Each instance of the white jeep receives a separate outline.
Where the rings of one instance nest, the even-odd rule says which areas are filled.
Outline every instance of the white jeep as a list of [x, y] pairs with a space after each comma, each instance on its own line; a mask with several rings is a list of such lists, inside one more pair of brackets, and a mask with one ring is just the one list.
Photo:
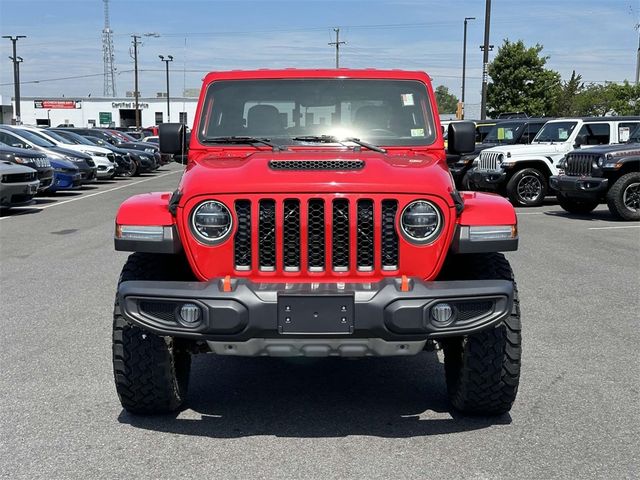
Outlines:
[[540, 206], [549, 190], [549, 176], [562, 173], [558, 168], [558, 164], [568, 152], [578, 148], [584, 149], [592, 146], [621, 143], [627, 141], [630, 133], [640, 122], [640, 117], [595, 117], [593, 118], [567, 118], [548, 121], [538, 133], [530, 145], [505, 145], [487, 149], [481, 152], [475, 163], [475, 167], [470, 171], [470, 185], [473, 189], [497, 191], [507, 196], [515, 206]]

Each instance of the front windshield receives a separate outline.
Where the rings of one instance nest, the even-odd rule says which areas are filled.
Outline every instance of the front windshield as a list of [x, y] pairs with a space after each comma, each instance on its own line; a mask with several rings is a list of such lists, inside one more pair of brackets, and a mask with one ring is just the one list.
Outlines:
[[284, 144], [295, 143], [294, 137], [330, 135], [340, 138], [355, 137], [375, 144], [390, 145], [428, 145], [436, 140], [435, 126], [425, 85], [417, 81], [342, 79], [282, 79], [278, 80], [256, 80], [218, 81], [211, 84], [207, 91], [198, 134], [202, 142], [222, 137], [245, 136], [269, 138], [273, 143]]
[[533, 143], [542, 142], [564, 142], [568, 140], [576, 126], [577, 122], [568, 122], [549, 122], [545, 124], [533, 140]]
[[66, 144], [75, 144], [79, 143], [75, 141], [64, 137], [51, 130], [47, 130], [46, 132], [43, 132], [43, 134], [48, 136], [61, 143]]
[[21, 137], [38, 146], [48, 148], [55, 147], [56, 144], [42, 136], [34, 133], [27, 130], [20, 129], [19, 131], [13, 132], [17, 135]]
[[89, 145], [94, 146], [94, 143], [90, 142], [85, 138], [73, 132], [68, 131], [62, 132], [56, 131], [57, 136], [64, 137], [68, 141], [77, 144]]
[[515, 142], [521, 129], [525, 126], [523, 123], [502, 122], [494, 126], [484, 139], [482, 143], [501, 143], [510, 144]]

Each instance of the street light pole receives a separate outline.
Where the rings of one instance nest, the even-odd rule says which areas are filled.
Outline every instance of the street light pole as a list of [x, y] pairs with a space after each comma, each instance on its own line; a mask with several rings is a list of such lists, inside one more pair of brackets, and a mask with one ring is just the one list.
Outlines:
[[136, 130], [140, 130], [139, 98], [138, 83], [138, 45], [140, 45], [139, 39], [142, 37], [134, 34], [132, 37], [134, 65], [134, 96], [135, 120]]
[[19, 38], [28, 38], [23, 35], [18, 35], [16, 36], [4, 36], [1, 38], [8, 38], [12, 43], [13, 56], [9, 58], [13, 61], [14, 77], [14, 89], [15, 111], [15, 120], [16, 124], [21, 124], [20, 93], [19, 70], [19, 63], [23, 61], [22, 58], [17, 56], [17, 47], [16, 45]]
[[462, 110], [462, 119], [464, 119], [465, 92], [466, 70], [466, 58], [467, 36], [467, 24], [469, 20], [475, 20], [475, 17], [464, 17], [464, 28], [463, 51], [463, 57], [462, 80], [462, 92], [461, 96]]
[[486, 0], [485, 20], [484, 43], [482, 47], [483, 53], [483, 62], [482, 85], [481, 115], [482, 120], [486, 119], [486, 102], [488, 79], [487, 67], [488, 65], [488, 59], [490, 47], [489, 41], [490, 31], [491, 0]]
[[159, 55], [160, 60], [165, 63], [166, 67], [166, 86], [167, 108], [167, 122], [170, 122], [170, 103], [169, 82], [169, 62], [173, 61], [173, 55], [168, 55], [166, 59], [163, 55]]

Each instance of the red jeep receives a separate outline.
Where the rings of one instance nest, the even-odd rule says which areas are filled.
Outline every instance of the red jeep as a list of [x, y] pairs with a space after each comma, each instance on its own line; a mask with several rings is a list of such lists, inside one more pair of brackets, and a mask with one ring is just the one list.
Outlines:
[[[176, 191], [136, 195], [123, 203], [116, 217], [115, 249], [134, 252], [125, 263], [119, 282], [113, 323], [113, 359], [116, 387], [123, 407], [133, 413], [159, 413], [180, 409], [185, 403], [192, 353], [240, 356], [406, 356], [442, 347], [449, 395], [454, 408], [474, 414], [501, 414], [511, 409], [519, 383], [521, 339], [517, 291], [510, 265], [500, 252], [517, 250], [517, 216], [507, 200], [491, 194], [457, 191], [447, 166], [437, 108], [429, 76], [421, 72], [366, 70], [284, 70], [213, 72], [205, 78], [190, 140], [183, 124], [160, 125], [160, 149], [187, 166]], [[451, 123], [448, 134], [449, 151], [463, 153], [474, 151], [474, 123]]]

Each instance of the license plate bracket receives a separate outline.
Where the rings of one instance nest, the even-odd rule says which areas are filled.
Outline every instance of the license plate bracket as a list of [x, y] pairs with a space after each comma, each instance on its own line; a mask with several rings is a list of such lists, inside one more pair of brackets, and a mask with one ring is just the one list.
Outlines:
[[345, 335], [352, 334], [354, 329], [354, 294], [323, 294], [321, 295], [278, 295], [278, 330], [280, 334], [327, 335]]

